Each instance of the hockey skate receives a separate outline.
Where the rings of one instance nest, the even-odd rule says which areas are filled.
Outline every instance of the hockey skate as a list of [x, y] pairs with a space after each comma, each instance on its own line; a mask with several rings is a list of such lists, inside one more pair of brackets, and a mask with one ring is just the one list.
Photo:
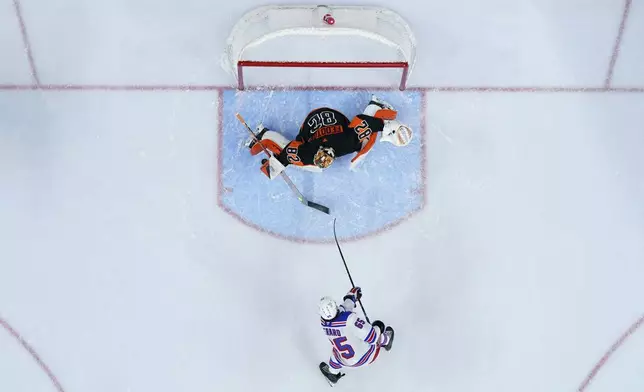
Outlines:
[[386, 334], [389, 338], [389, 342], [385, 345], [383, 347], [386, 351], [390, 351], [392, 347], [394, 338], [394, 331], [392, 327], [388, 326], [385, 329], [384, 334]]
[[341, 378], [346, 374], [342, 373], [338, 373], [337, 375], [330, 372], [328, 363], [322, 362], [321, 362], [319, 366], [320, 370], [327, 380], [330, 386], [334, 386], [338, 381]]
[[384, 109], [387, 109], [394, 110], [393, 106], [386, 102], [386, 101], [379, 99], [376, 95], [372, 95], [369, 104], [374, 104]]
[[265, 132], [269, 130], [269, 129], [265, 127], [261, 123], [256, 127], [256, 132], [254, 137], [248, 137], [250, 138], [246, 140], [245, 146], [250, 149], [251, 148], [255, 145], [258, 140], [261, 140]]

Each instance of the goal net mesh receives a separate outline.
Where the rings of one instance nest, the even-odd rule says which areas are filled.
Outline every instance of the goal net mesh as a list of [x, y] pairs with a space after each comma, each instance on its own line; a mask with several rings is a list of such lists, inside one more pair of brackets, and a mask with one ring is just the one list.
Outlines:
[[[397, 80], [402, 88], [414, 65], [416, 45], [414, 35], [405, 20], [393, 11], [379, 7], [357, 6], [266, 6], [250, 11], [237, 22], [228, 38], [222, 62], [223, 67], [236, 78], [239, 87], [246, 85], [377, 85], [388, 85]], [[333, 24], [325, 23], [325, 15], [331, 15]]]

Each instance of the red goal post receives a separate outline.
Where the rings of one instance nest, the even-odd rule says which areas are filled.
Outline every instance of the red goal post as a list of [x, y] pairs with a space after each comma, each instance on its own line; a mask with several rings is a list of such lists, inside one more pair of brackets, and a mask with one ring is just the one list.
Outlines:
[[[414, 36], [409, 26], [402, 17], [390, 10], [380, 7], [356, 6], [264, 6], [251, 11], [238, 21], [230, 34], [221, 65], [236, 78], [238, 89], [242, 90], [246, 87], [244, 68], [280, 68], [339, 69], [356, 68], [376, 70], [385, 69], [400, 69], [399, 89], [404, 90], [415, 61], [416, 45]], [[327, 21], [330, 15], [333, 23]], [[317, 50], [308, 50], [311, 46]]]
[[241, 60], [237, 62], [237, 89], [244, 90], [243, 67], [272, 67], [295, 68], [381, 68], [402, 68], [401, 79], [399, 86], [399, 90], [405, 90], [409, 71], [409, 63], [405, 62], [303, 62], [293, 61], [289, 62], [285, 61], [263, 61]]

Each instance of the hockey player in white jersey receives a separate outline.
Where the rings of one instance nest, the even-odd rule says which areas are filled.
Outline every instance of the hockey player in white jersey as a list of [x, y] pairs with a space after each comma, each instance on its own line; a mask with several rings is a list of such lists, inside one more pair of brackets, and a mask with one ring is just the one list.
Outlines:
[[322, 327], [332, 346], [332, 352], [328, 364], [324, 362], [320, 363], [320, 369], [331, 385], [335, 384], [344, 374], [340, 371], [344, 367], [360, 367], [372, 363], [378, 356], [381, 348], [389, 351], [393, 345], [394, 330], [390, 327], [386, 327], [382, 321], [377, 320], [371, 324], [354, 311], [356, 303], [362, 296], [360, 287], [354, 287], [343, 299], [343, 304], [339, 306], [331, 297], [323, 297], [320, 302], [319, 309]]

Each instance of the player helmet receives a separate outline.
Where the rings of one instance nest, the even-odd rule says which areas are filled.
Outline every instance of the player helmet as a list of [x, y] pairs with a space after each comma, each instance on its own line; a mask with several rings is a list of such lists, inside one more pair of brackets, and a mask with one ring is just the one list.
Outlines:
[[322, 169], [328, 168], [333, 162], [335, 157], [335, 153], [333, 148], [329, 147], [324, 147], [320, 146], [314, 157], [314, 165]]
[[324, 297], [320, 299], [319, 308], [319, 313], [323, 320], [331, 320], [337, 316], [339, 309], [337, 304], [335, 300], [329, 297]]
[[412, 129], [396, 120], [384, 120], [384, 126], [381, 137], [381, 142], [386, 141], [400, 147], [408, 145], [411, 141], [413, 137]]

